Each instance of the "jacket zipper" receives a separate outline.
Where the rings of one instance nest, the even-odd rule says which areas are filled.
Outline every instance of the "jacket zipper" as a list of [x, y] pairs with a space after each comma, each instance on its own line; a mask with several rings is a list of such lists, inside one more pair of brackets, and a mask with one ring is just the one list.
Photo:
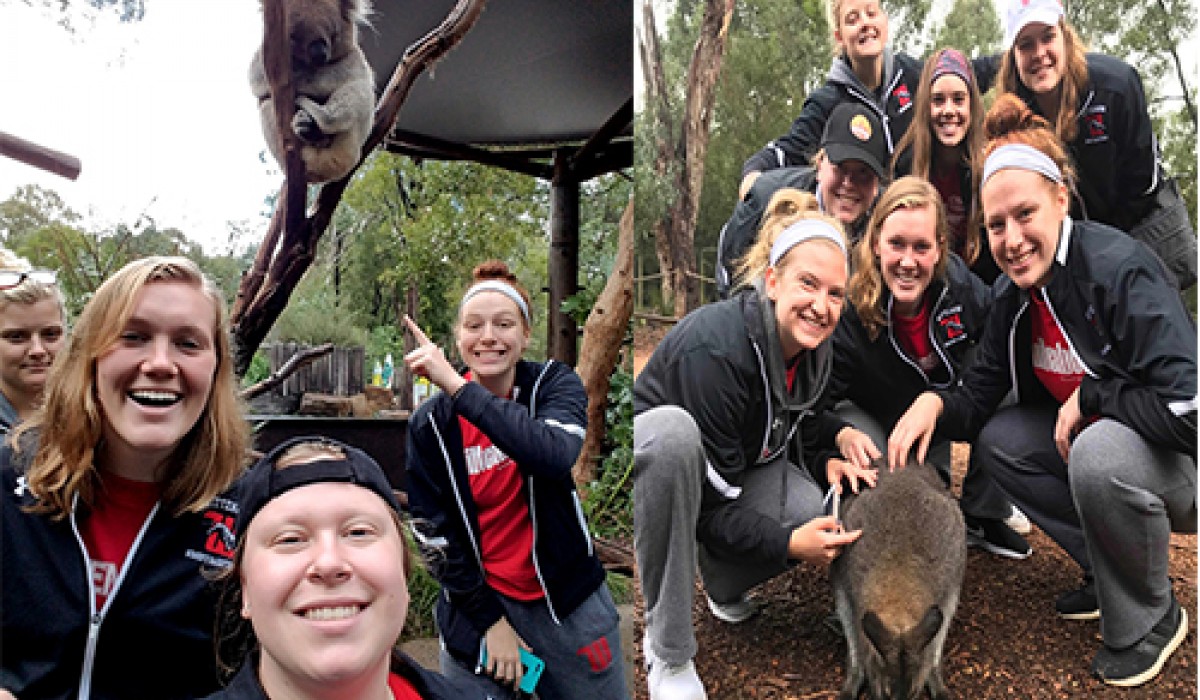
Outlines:
[[1020, 403], [1020, 391], [1017, 371], [1015, 345], [1017, 329], [1021, 318], [1030, 303], [1029, 299], [1026, 299], [1014, 317], [1013, 321], [1009, 334], [1010, 381], [1014, 397], [1016, 403]]
[[91, 571], [91, 558], [79, 529], [76, 517], [78, 502], [78, 494], [76, 494], [70, 516], [71, 527], [83, 556], [88, 593], [89, 617], [89, 628], [81, 672], [78, 700], [89, 700], [91, 693], [91, 685], [95, 656], [102, 624], [109, 609], [119, 590], [134, 556], [145, 534], [159, 507], [159, 503], [155, 503], [140, 529], [125, 558], [113, 587], [106, 597], [103, 610], [98, 612], [95, 607], [96, 599], [94, 580]]

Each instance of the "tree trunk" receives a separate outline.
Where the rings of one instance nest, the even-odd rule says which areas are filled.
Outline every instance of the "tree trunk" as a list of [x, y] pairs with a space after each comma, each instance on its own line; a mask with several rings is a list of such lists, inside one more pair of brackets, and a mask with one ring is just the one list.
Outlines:
[[[486, 0], [459, 0], [440, 26], [405, 51], [378, 103], [372, 130], [362, 148], [358, 164], [344, 178], [321, 185], [312, 215], [304, 217], [304, 179], [293, 177], [293, 168], [289, 167], [284, 190], [252, 268], [243, 276], [231, 314], [232, 340], [235, 373], [240, 377], [245, 373], [256, 350], [287, 304], [291, 294], [311, 263], [317, 243], [329, 225], [341, 196], [358, 167], [392, 129], [399, 111], [416, 79], [462, 39], [482, 13]], [[274, 90], [277, 71], [268, 57], [267, 72]], [[268, 17], [266, 26], [282, 30], [282, 21]], [[287, 37], [269, 42], [287, 48]], [[266, 2], [264, 10], [281, 7], [281, 3]], [[276, 105], [292, 103], [277, 100]]]
[[605, 436], [605, 417], [610, 379], [619, 357], [632, 315], [633, 307], [632, 279], [633, 275], [633, 219], [634, 203], [632, 197], [620, 219], [617, 250], [612, 271], [584, 326], [583, 338], [577, 370], [586, 388], [588, 396], [588, 431], [581, 453], [573, 469], [575, 484], [582, 487], [595, 478], [595, 459], [599, 455]]
[[654, 173], [674, 184], [675, 199], [661, 219], [652, 224], [663, 281], [664, 299], [672, 299], [675, 317], [679, 318], [699, 306], [701, 297], [694, 250], [694, 234], [702, 189], [716, 83], [722, 68], [735, 0], [706, 0], [700, 29], [686, 77], [685, 104], [678, 125], [674, 121], [661, 64], [661, 56], [650, 1], [644, 2], [645, 28], [640, 44], [646, 80], [647, 102], [657, 124]]

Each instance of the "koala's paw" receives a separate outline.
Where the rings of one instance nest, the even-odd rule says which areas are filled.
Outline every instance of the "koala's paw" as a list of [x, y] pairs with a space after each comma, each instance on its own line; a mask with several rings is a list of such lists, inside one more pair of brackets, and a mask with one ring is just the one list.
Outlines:
[[321, 131], [319, 126], [313, 118], [307, 111], [301, 109], [296, 112], [292, 121], [292, 127], [298, 137], [307, 143], [314, 145], [318, 145], [328, 140], [328, 137]]

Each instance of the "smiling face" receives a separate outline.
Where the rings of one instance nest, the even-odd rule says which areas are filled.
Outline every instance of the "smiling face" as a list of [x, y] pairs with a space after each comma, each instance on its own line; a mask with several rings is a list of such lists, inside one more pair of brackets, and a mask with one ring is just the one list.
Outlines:
[[796, 245], [782, 258], [777, 266], [767, 268], [765, 278], [767, 297], [774, 301], [778, 333], [784, 356], [789, 361], [801, 351], [814, 349], [833, 332], [844, 305], [847, 274], [846, 256], [832, 242], [818, 240], [810, 240]]
[[887, 15], [877, 0], [844, 0], [837, 9], [837, 18], [834, 39], [843, 49], [850, 62], [855, 65], [861, 61], [876, 59], [882, 54], [888, 40], [889, 25]]
[[1031, 22], [1020, 31], [1014, 41], [1013, 49], [1016, 69], [1021, 82], [1040, 98], [1056, 98], [1066, 71], [1065, 48], [1063, 33], [1058, 25]]
[[945, 74], [938, 77], [932, 84], [930, 90], [931, 126], [934, 136], [941, 145], [947, 148], [955, 148], [961, 144], [966, 136], [970, 125], [970, 95], [967, 85], [959, 76], [952, 74]]
[[165, 475], [161, 468], [198, 421], [208, 403], [217, 366], [215, 333], [216, 313], [213, 302], [198, 286], [183, 281], [157, 281], [146, 284], [138, 293], [132, 312], [114, 344], [96, 359], [96, 393], [103, 420], [100, 460], [104, 467], [137, 480], [161, 480]]
[[404, 543], [390, 507], [374, 492], [350, 483], [318, 482], [290, 489], [269, 502], [253, 517], [245, 534], [241, 561], [242, 615], [250, 621], [261, 646], [260, 679], [272, 697], [286, 697], [269, 691], [273, 689], [327, 687], [333, 684], [361, 691], [377, 681], [384, 688], [391, 648], [403, 629], [409, 598], [404, 570]]
[[998, 171], [984, 183], [981, 194], [989, 243], [993, 256], [1001, 269], [1022, 289], [1045, 286], [1049, 279], [1060, 236], [1063, 219], [1067, 216], [1069, 201], [1066, 187], [1049, 181], [1040, 174], [1026, 170], [1010, 168]]
[[486, 290], [475, 294], [462, 305], [456, 332], [457, 347], [462, 358], [471, 370], [473, 378], [497, 395], [506, 396], [514, 380], [516, 366], [529, 343], [530, 331], [517, 304], [501, 292]]
[[31, 303], [9, 302], [0, 305], [0, 389], [14, 405], [34, 402], [41, 395], [52, 361], [66, 339], [61, 306], [55, 298], [46, 298]]
[[823, 211], [848, 227], [867, 213], [878, 192], [878, 178], [872, 169], [859, 160], [847, 159], [838, 164], [833, 163], [827, 156], [819, 160], [817, 178]]
[[926, 291], [932, 281], [940, 255], [937, 237], [937, 217], [934, 208], [927, 206], [898, 208], [884, 220], [874, 247], [874, 252], [878, 259], [883, 281], [892, 293], [894, 310], [904, 316], [915, 316], [919, 311]]

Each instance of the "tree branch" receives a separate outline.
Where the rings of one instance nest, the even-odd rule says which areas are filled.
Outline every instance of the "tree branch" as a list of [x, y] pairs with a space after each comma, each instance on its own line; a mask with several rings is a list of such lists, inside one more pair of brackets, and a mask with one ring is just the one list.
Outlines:
[[327, 343], [303, 350], [293, 355], [278, 369], [267, 378], [241, 391], [241, 398], [248, 401], [276, 387], [297, 371], [323, 356], [329, 354], [334, 348], [333, 343]]

